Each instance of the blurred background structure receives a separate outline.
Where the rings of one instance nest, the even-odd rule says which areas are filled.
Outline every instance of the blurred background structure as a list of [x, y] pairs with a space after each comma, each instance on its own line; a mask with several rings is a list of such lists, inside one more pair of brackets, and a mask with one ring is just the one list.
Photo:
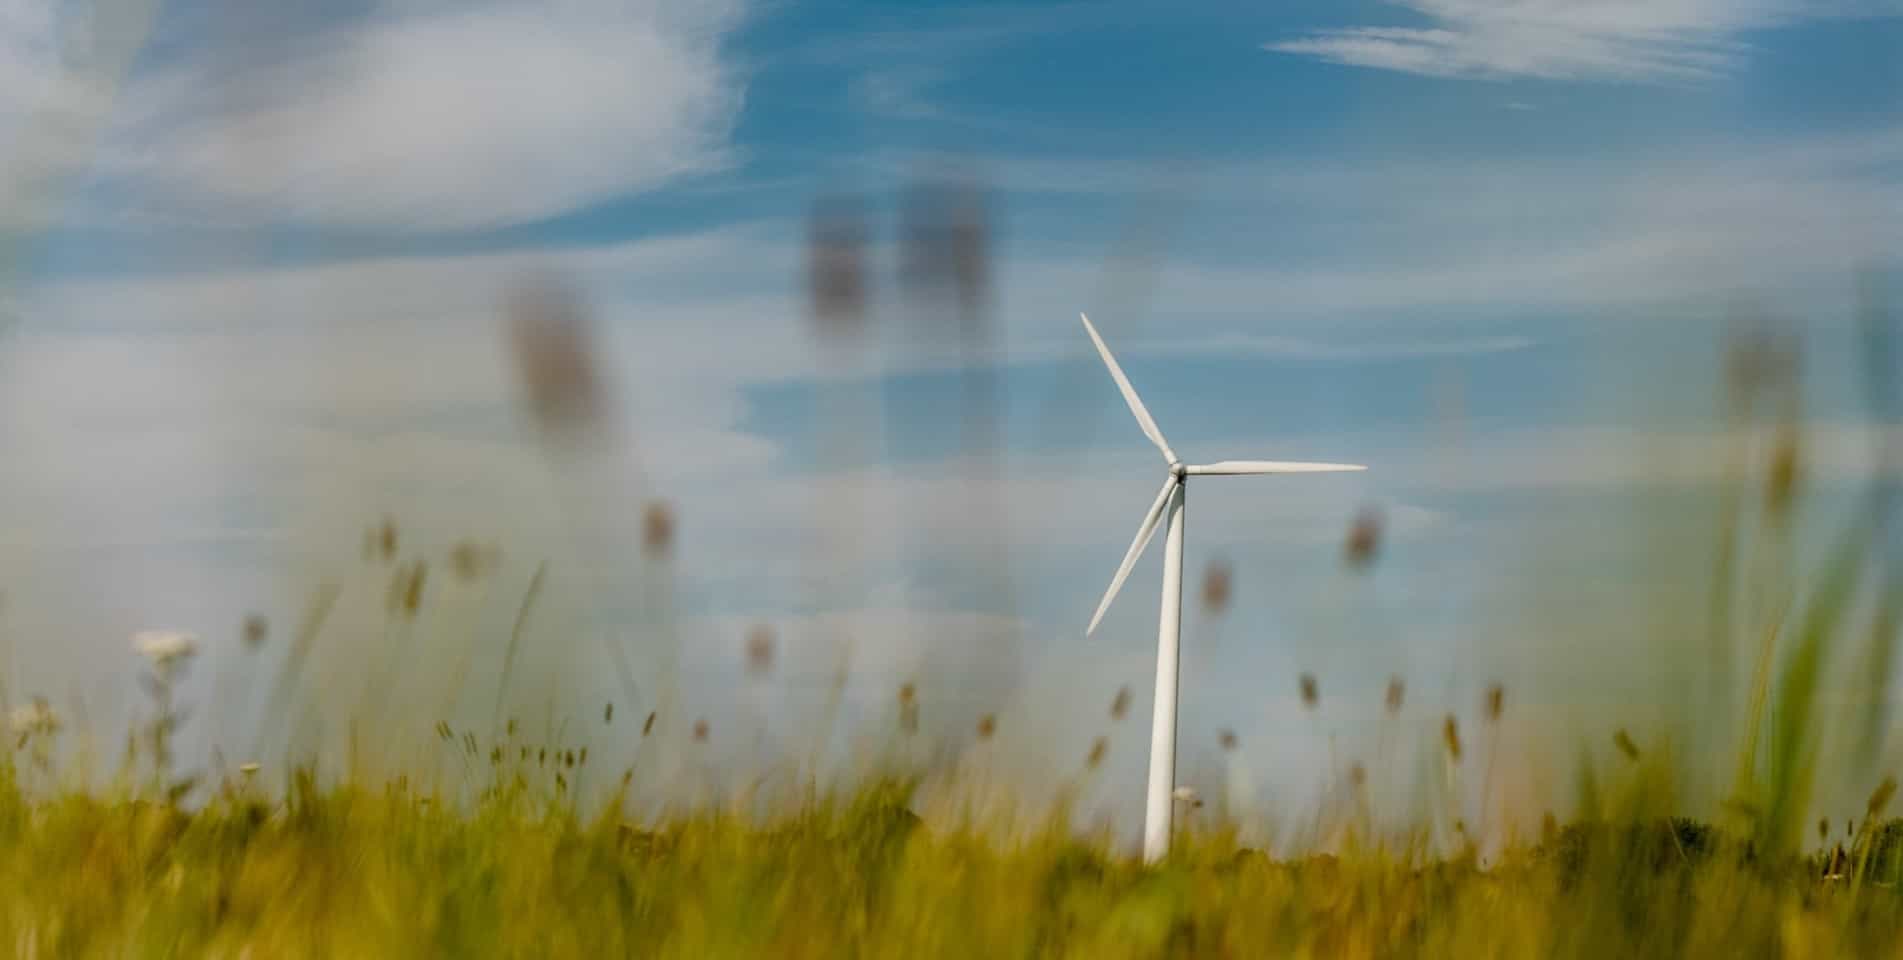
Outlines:
[[[1113, 404], [1074, 317], [1090, 311], [1187, 458], [1234, 449], [1372, 464], [1347, 483], [1210, 487], [1189, 558], [1179, 769], [1206, 802], [1298, 812], [1351, 790], [1409, 805], [1434, 782], [1412, 759], [1445, 744], [1486, 769], [1455, 802], [1470, 821], [1534, 825], [1569, 800], [1571, 741], [1612, 760], [1684, 706], [1687, 684], [1745, 688], [1759, 654], [1709, 639], [1795, 598], [1713, 588], [1714, 545], [1765, 566], [1822, 564], [1843, 527], [1865, 525], [1891, 579], [1887, 501], [1899, 467], [1891, 330], [1903, 230], [1903, 21], [1885, 4], [1428, 3], [1261, 8], [1128, 2], [846, 8], [708, 0], [157, 4], [154, 0], [0, 0], [0, 671], [7, 708], [110, 757], [120, 732], [164, 703], [192, 707], [167, 747], [185, 765], [306, 758], [402, 769], [436, 752], [439, 733], [521, 724], [649, 771], [654, 800], [730, 793], [772, 769], [839, 770], [888, 751], [941, 770], [963, 763], [1039, 797], [1064, 788], [1132, 833], [1139, 821], [1154, 609], [1120, 604], [1091, 641], [1081, 630], [1149, 487], [1151, 450]], [[1855, 777], [1818, 784], [1819, 808], [1854, 810], [1903, 744], [1878, 724]], [[1824, 702], [1850, 711], [1874, 660], [1836, 659]], [[134, 657], [128, 638], [154, 629], [183, 639]], [[1154, 596], [1152, 564], [1126, 589]]]

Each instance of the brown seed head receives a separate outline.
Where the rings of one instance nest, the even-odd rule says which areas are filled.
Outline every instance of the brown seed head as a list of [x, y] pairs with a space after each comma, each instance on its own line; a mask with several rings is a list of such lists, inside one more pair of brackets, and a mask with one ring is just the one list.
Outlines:
[[1820, 840], [1827, 839], [1829, 832], [1829, 821], [1827, 817], [1819, 819], [1818, 826], [1818, 832]]
[[647, 716], [642, 729], [642, 734], [644, 737], [651, 733], [655, 723], [657, 713], [651, 711]]
[[1487, 716], [1490, 722], [1497, 722], [1502, 715], [1504, 703], [1504, 689], [1502, 684], [1494, 683], [1488, 688], [1485, 704]]
[[605, 388], [593, 359], [593, 349], [583, 304], [570, 286], [546, 277], [517, 287], [508, 305], [518, 372], [525, 389], [531, 413], [544, 428], [568, 428], [592, 422], [600, 413], [605, 403]]
[[643, 519], [643, 547], [650, 556], [660, 557], [667, 555], [671, 548], [675, 535], [675, 519], [672, 511], [664, 502], [650, 502], [645, 509]]
[[1398, 675], [1391, 678], [1387, 687], [1385, 702], [1387, 711], [1391, 714], [1396, 714], [1403, 708], [1405, 696], [1405, 683]]
[[398, 531], [393, 519], [385, 517], [376, 533], [378, 552], [385, 561], [394, 559], [398, 546]]
[[1615, 733], [1613, 738], [1615, 745], [1628, 761], [1635, 762], [1640, 758], [1640, 749], [1624, 728], [1620, 728]]
[[978, 307], [988, 291], [989, 267], [989, 233], [987, 213], [982, 193], [972, 185], [946, 180], [916, 185], [908, 191], [902, 212], [901, 279], [914, 294], [933, 296], [953, 294], [967, 310]]
[[1459, 762], [1462, 754], [1461, 743], [1456, 716], [1449, 714], [1444, 718], [1443, 731], [1443, 739], [1448, 753], [1455, 762]]
[[1798, 440], [1796, 428], [1788, 426], [1783, 429], [1772, 452], [1765, 488], [1765, 508], [1774, 518], [1786, 515], [1796, 494], [1800, 479], [1801, 465]]
[[996, 728], [996, 722], [994, 714], [986, 713], [979, 718], [977, 726], [977, 735], [980, 740], [988, 740], [994, 735]]
[[1226, 751], [1232, 751], [1238, 746], [1238, 739], [1236, 733], [1230, 729], [1224, 729], [1219, 732], [1218, 740], [1222, 749]]
[[241, 639], [245, 648], [254, 650], [261, 646], [268, 637], [268, 622], [264, 616], [257, 614], [251, 614], [245, 618], [241, 633]]
[[412, 618], [419, 612], [422, 601], [427, 574], [427, 567], [424, 561], [418, 560], [413, 566], [404, 590], [402, 605], [405, 615]]
[[1358, 570], [1368, 568], [1376, 558], [1380, 544], [1383, 522], [1383, 517], [1379, 508], [1371, 505], [1362, 508], [1354, 519], [1344, 545], [1344, 558], [1349, 568]]
[[757, 624], [749, 630], [746, 640], [746, 660], [750, 671], [757, 675], [763, 675], [771, 669], [774, 652], [775, 638], [773, 628], [765, 624]]
[[901, 685], [898, 692], [898, 701], [903, 706], [909, 706], [915, 704], [916, 700], [916, 686], [911, 682], [906, 682]]
[[604, 704], [603, 719], [604, 726], [612, 723], [614, 706], [611, 701]]
[[816, 205], [808, 220], [808, 281], [813, 319], [819, 333], [829, 336], [855, 335], [863, 331], [866, 313], [867, 239], [863, 213], [856, 201], [848, 198], [833, 198]]
[[1356, 762], [1351, 765], [1349, 773], [1350, 781], [1354, 787], [1358, 789], [1364, 787], [1366, 780], [1366, 770], [1360, 762]]
[[1110, 709], [1110, 716], [1113, 720], [1121, 720], [1128, 711], [1131, 701], [1131, 693], [1128, 686], [1120, 687], [1113, 700]]
[[490, 570], [492, 557], [491, 551], [475, 541], [465, 539], [454, 545], [449, 553], [449, 562], [452, 573], [461, 581], [468, 582], [478, 579]]
[[1100, 736], [1094, 741], [1086, 759], [1087, 769], [1094, 770], [1098, 768], [1106, 756], [1109, 746], [1108, 737]]
[[1212, 616], [1220, 615], [1225, 612], [1230, 601], [1232, 585], [1232, 573], [1227, 561], [1217, 560], [1207, 568], [1202, 585], [1201, 597], [1204, 610]]
[[1319, 700], [1318, 682], [1312, 673], [1302, 673], [1299, 681], [1301, 697], [1305, 708], [1312, 710], [1318, 706]]
[[707, 720], [703, 719], [696, 720], [693, 730], [693, 737], [696, 742], [704, 743], [708, 740], [709, 732], [709, 725]]

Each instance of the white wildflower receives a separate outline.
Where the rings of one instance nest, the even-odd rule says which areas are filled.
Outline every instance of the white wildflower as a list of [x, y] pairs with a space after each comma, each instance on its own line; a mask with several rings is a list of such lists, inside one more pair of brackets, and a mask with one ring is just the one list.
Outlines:
[[249, 776], [257, 773], [260, 769], [260, 764], [256, 762], [246, 762], [240, 765], [239, 769], [242, 774]]
[[32, 703], [14, 708], [9, 715], [9, 725], [12, 732], [17, 735], [50, 735], [60, 730], [60, 721], [57, 715], [43, 699], [37, 699]]
[[132, 637], [133, 651], [149, 660], [156, 669], [167, 670], [192, 658], [197, 651], [197, 639], [195, 635], [179, 631], [155, 631], [141, 631]]

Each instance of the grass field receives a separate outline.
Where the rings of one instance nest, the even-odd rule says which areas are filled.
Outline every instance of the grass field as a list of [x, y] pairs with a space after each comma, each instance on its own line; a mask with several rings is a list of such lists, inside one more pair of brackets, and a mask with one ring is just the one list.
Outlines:
[[911, 784], [882, 779], [836, 799], [817, 798], [764, 818], [707, 810], [643, 831], [611, 813], [581, 818], [560, 792], [507, 774], [486, 798], [464, 810], [405, 787], [319, 789], [305, 781], [274, 802], [240, 779], [195, 812], [131, 795], [66, 795], [28, 802], [9, 779], [0, 798], [0, 937], [17, 956], [1024, 956], [1879, 956], [1896, 954], [1903, 915], [1893, 846], [1865, 828], [1842, 861], [1774, 854], [1692, 823], [1610, 817], [1593, 826], [1557, 829], [1482, 869], [1471, 856], [1427, 857], [1403, 843], [1352, 842], [1338, 855], [1273, 861], [1216, 830], [1186, 837], [1169, 863], [1145, 868], [1072, 829], [1061, 817], [1008, 840], [981, 826], [924, 827], [906, 806]]
[[[1189, 817], [1169, 860], [1146, 866], [1103, 824], [1072, 816], [1074, 793], [1041, 810], [1012, 805], [1009, 783], [961, 783], [956, 763], [870, 760], [861, 775], [817, 781], [794, 764], [768, 788], [716, 790], [662, 811], [638, 797], [650, 766], [619, 766], [576, 743], [520, 732], [515, 719], [493, 724], [438, 722], [416, 769], [267, 761], [186, 773], [175, 744], [190, 715], [177, 681], [197, 650], [183, 634], [135, 637], [151, 702], [111, 778], [67, 775], [75, 754], [60, 715], [42, 699], [12, 704], [10, 750], [0, 754], [0, 949], [22, 957], [589, 956], [1385, 956], [1903, 956], [1903, 821], [1886, 819], [1894, 799], [1889, 682], [1903, 591], [1884, 540], [1893, 496], [1883, 482], [1863, 496], [1815, 568], [1799, 565], [1791, 534], [1803, 492], [1802, 436], [1774, 422], [1738, 449], [1739, 472], [1714, 498], [1723, 519], [1710, 550], [1710, 591], [1673, 601], [1697, 608], [1700, 631], [1662, 633], [1642, 671], [1701, 677], [1659, 727], [1607, 726], [1600, 762], [1581, 751], [1564, 823], [1549, 814], [1530, 835], [1465, 822], [1459, 797], [1494, 776], [1490, 728], [1504, 721], [1498, 687], [1481, 704], [1483, 728], [1465, 746], [1454, 715], [1426, 717], [1421, 760], [1454, 799], [1406, 798], [1401, 818], [1368, 817], [1360, 765], [1316, 822], [1261, 834], [1220, 803]], [[425, 595], [423, 563], [399, 563], [388, 526], [364, 547], [389, 568], [387, 637], [405, 634]], [[1819, 783], [1868, 785], [1855, 817], [1817, 820]], [[288, 668], [267, 686], [277, 703], [302, 680], [294, 671], [329, 601], [294, 631]], [[640, 743], [656, 716], [614, 719], [606, 707], [602, 736]], [[493, 557], [451, 555], [450, 569], [473, 580]], [[900, 735], [917, 721], [911, 685], [898, 692]], [[514, 622], [517, 638], [542, 580], [538, 572]], [[371, 706], [393, 699], [370, 669]], [[362, 735], [397, 740], [392, 718]], [[458, 693], [466, 667], [449, 671]]]

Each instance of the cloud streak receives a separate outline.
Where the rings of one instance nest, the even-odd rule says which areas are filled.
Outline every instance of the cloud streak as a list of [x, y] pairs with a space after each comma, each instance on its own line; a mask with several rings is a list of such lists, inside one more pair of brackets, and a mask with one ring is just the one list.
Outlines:
[[1549, 79], [1654, 83], [1704, 81], [1733, 72], [1750, 53], [1745, 33], [1810, 18], [1880, 12], [1880, 5], [1862, 9], [1843, 3], [1804, 5], [1774, 0], [1441, 0], [1395, 0], [1427, 23], [1423, 26], [1355, 26], [1317, 30], [1295, 38], [1266, 44], [1265, 49], [1340, 64], [1431, 76], [1530, 77]]
[[[93, 160], [104, 187], [133, 193], [159, 216], [401, 232], [458, 231], [532, 221], [728, 166], [728, 139], [742, 99], [745, 78], [723, 49], [724, 36], [744, 20], [742, 0], [537, 3], [497, 0], [468, 4], [383, 0], [358, 18], [307, 27], [280, 10], [233, 38], [170, 23], [189, 38], [155, 54], [111, 113], [108, 136], [94, 159], [84, 144], [61, 142], [58, 162], [72, 169]], [[97, 82], [44, 51], [59, 24], [30, 0], [0, 21], [0, 80], [12, 73], [30, 96], [0, 94], [0, 130], [51, 104], [92, 116], [105, 112]]]

